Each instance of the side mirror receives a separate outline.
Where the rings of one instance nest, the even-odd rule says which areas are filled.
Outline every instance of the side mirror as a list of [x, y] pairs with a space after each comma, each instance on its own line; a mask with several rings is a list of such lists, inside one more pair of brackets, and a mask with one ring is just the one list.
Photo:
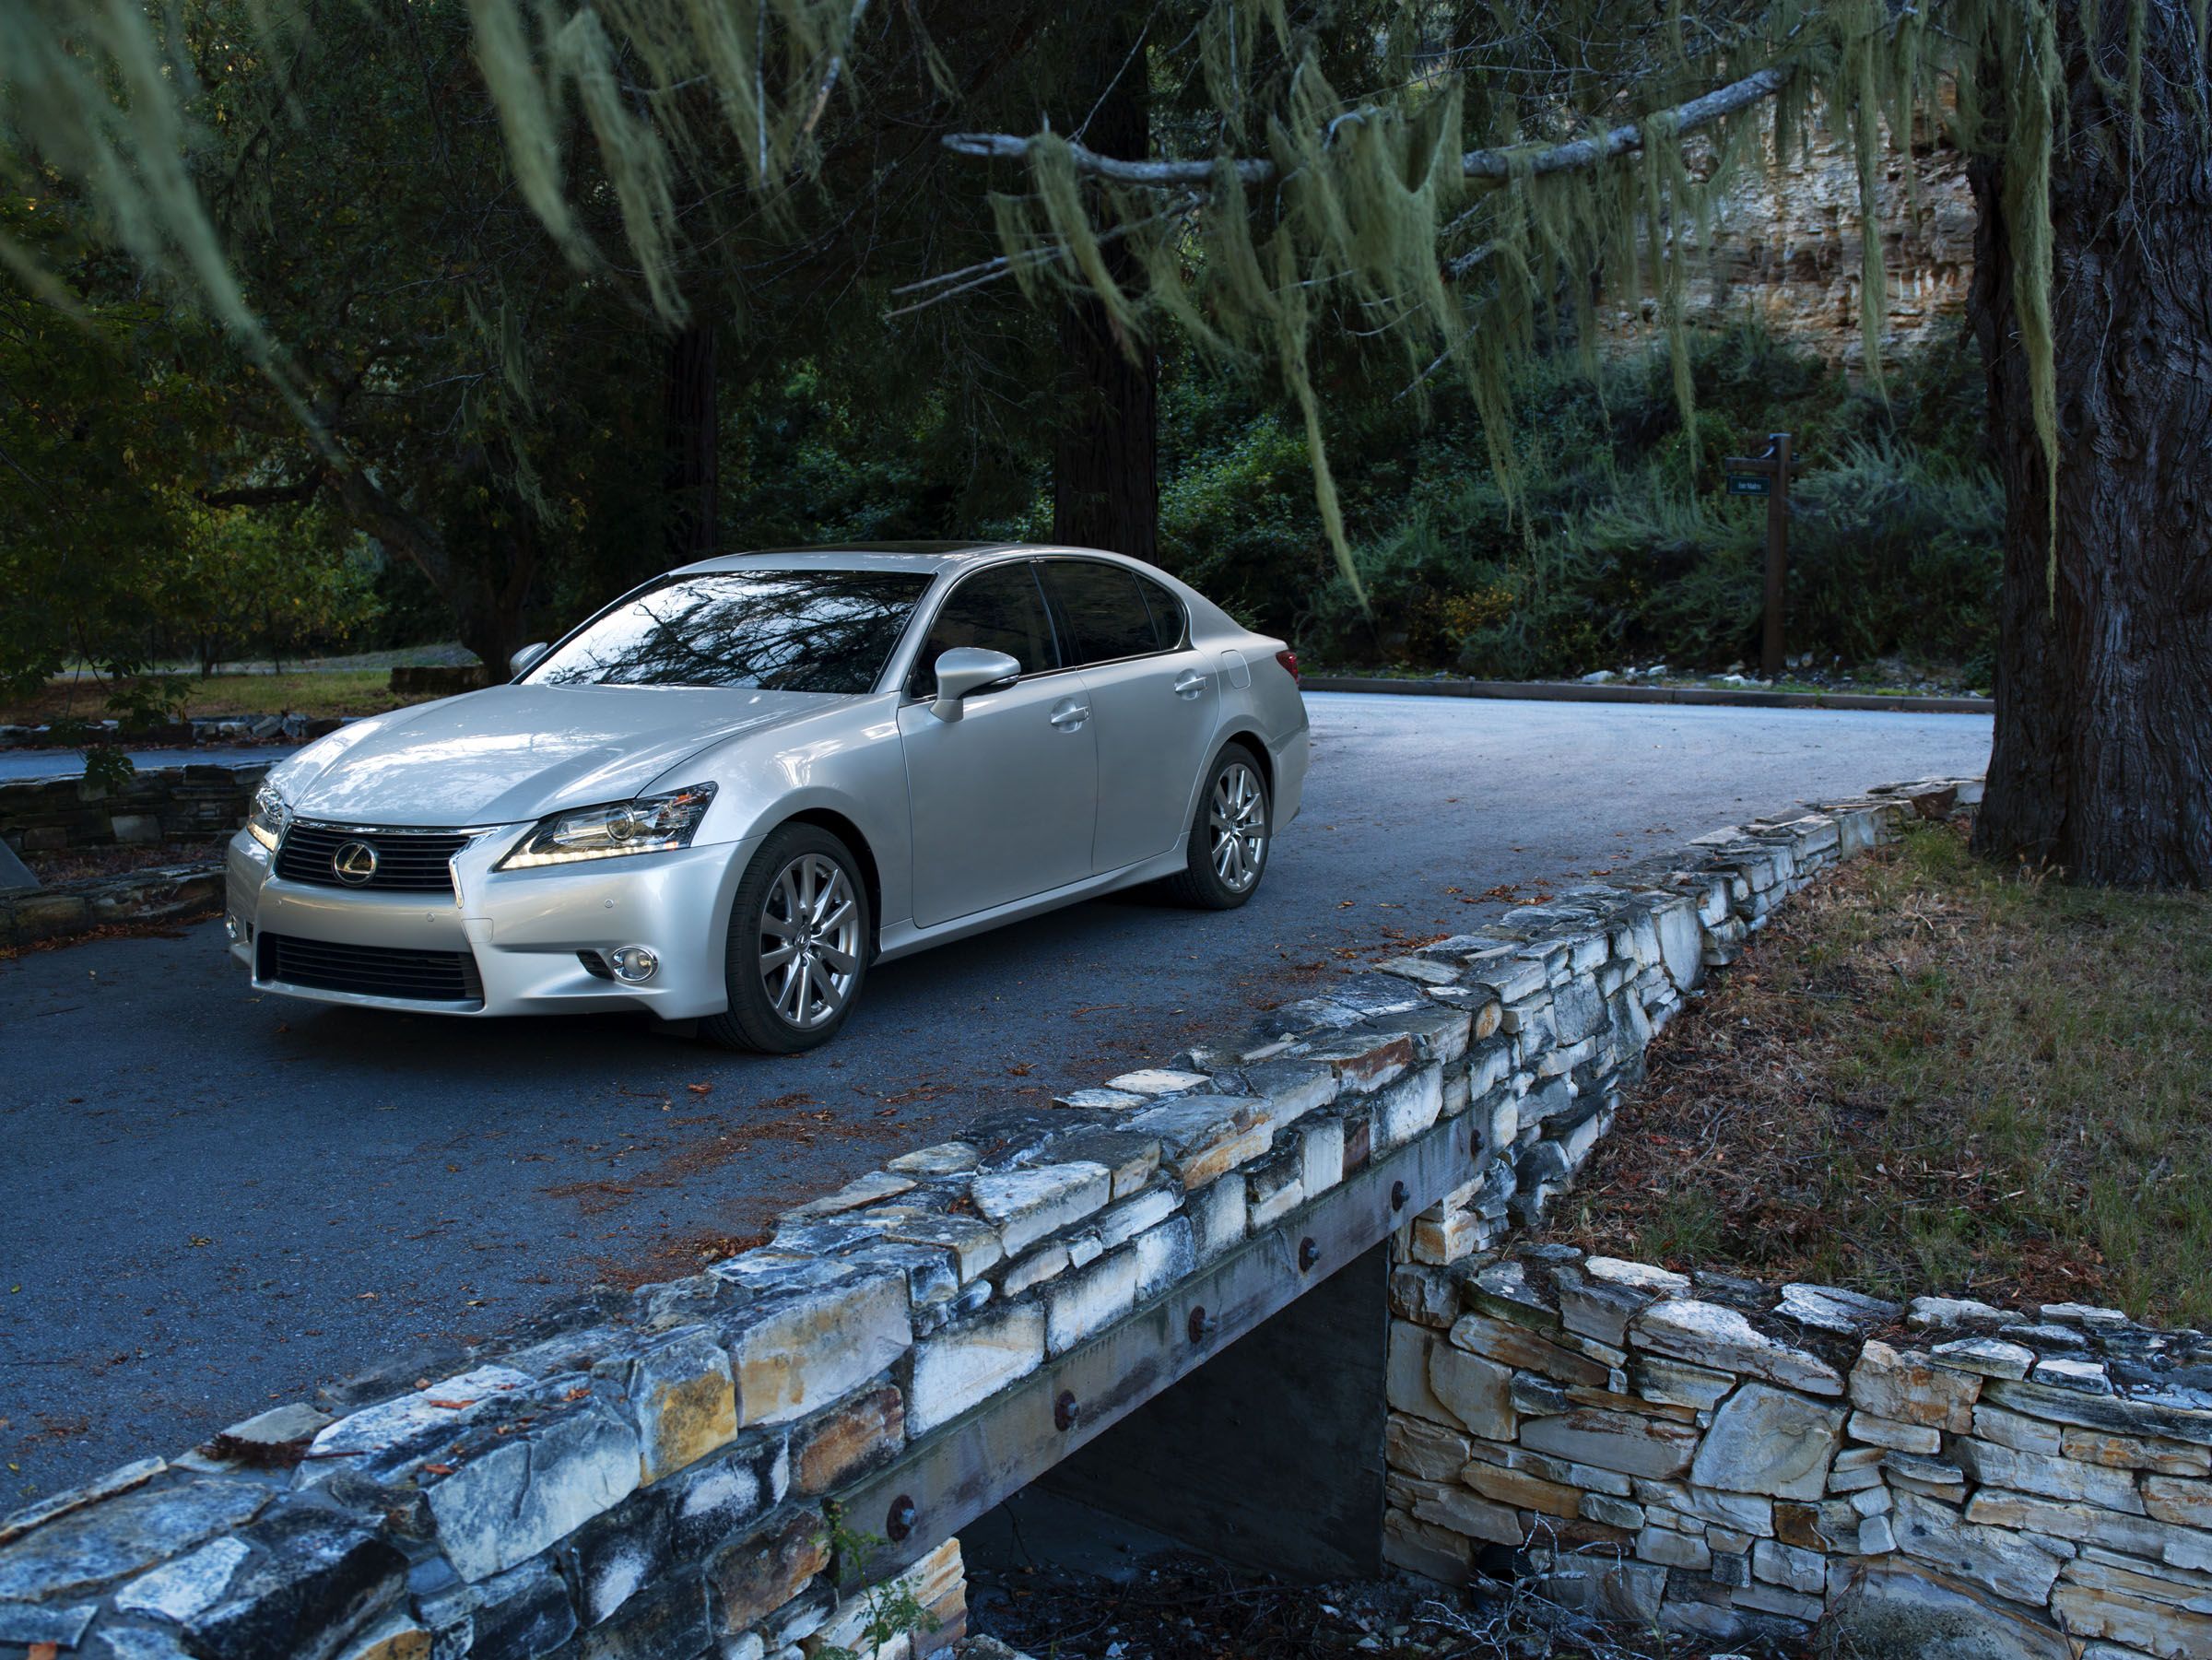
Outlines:
[[510, 659], [511, 675], [517, 679], [546, 654], [548, 649], [548, 643], [541, 642], [526, 645], [514, 653]]
[[948, 723], [961, 720], [964, 700], [974, 693], [1015, 681], [1023, 671], [1018, 659], [1002, 653], [971, 647], [960, 647], [947, 651], [937, 657], [934, 665], [938, 693], [931, 706], [933, 714]]

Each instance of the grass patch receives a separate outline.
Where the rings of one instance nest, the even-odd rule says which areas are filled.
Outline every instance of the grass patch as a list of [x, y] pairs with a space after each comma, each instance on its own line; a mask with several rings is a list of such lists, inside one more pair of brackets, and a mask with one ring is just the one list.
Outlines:
[[1942, 1292], [2023, 1302], [2072, 1300], [2119, 1304], [2139, 1318], [2202, 1327], [2212, 1318], [2212, 896], [2075, 889], [1972, 859], [1963, 821], [1921, 828], [1804, 893], [1650, 1050], [1648, 1075], [1594, 1157], [1560, 1230], [1588, 1247], [1686, 1266], [1735, 1268], [1766, 1278], [1806, 1278], [1888, 1295]]
[[67, 718], [99, 720], [109, 716], [107, 700], [112, 691], [137, 687], [159, 688], [180, 697], [184, 716], [215, 718], [298, 713], [312, 718], [367, 715], [427, 700], [396, 696], [389, 689], [390, 669], [379, 667], [277, 674], [233, 674], [206, 677], [180, 674], [112, 682], [92, 677], [51, 681], [35, 696], [0, 706], [0, 724], [39, 724]]

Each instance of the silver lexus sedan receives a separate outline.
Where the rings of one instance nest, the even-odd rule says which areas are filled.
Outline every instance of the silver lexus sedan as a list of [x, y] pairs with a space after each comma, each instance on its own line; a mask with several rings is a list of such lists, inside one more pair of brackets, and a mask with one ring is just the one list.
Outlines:
[[555, 644], [517, 653], [512, 683], [353, 723], [274, 767], [229, 852], [226, 932], [257, 988], [326, 1002], [475, 1016], [644, 1008], [737, 1049], [790, 1053], [827, 1042], [852, 1011], [871, 964], [1116, 889], [1161, 879], [1184, 903], [1241, 906], [1262, 882], [1274, 836], [1298, 811], [1309, 749], [1295, 657], [1161, 571], [1112, 553], [1003, 545], [902, 545], [721, 557], [673, 571], [622, 597]]

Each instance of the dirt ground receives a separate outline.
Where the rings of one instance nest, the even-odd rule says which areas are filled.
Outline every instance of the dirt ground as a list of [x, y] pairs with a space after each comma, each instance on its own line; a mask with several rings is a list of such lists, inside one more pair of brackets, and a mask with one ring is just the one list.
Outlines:
[[1648, 1070], [1554, 1221], [1552, 1234], [1595, 1251], [1774, 1279], [1805, 1278], [1893, 1297], [1938, 1292], [2020, 1304], [2069, 1301], [2121, 1305], [2140, 1319], [2201, 1325], [2212, 1311], [2212, 896], [2079, 889], [2038, 872], [1999, 869], [1970, 856], [1965, 818], [1924, 829], [1827, 878], [1786, 906], [1649, 1051]]

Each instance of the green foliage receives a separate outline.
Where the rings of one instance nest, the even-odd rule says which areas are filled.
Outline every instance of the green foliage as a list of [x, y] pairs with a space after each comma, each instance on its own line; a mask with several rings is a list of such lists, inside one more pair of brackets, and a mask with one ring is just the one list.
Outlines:
[[1793, 500], [1791, 601], [1808, 644], [1854, 663], [1898, 652], [1916, 660], [1962, 662], [1970, 677], [1985, 682], [1994, 659], [2003, 502], [1994, 477], [1885, 441], [1853, 441], [1830, 465], [1808, 473]]
[[[2056, 471], [2048, 201], [2074, 15], [2053, 0], [1670, 5], [1656, 28], [1648, 0], [1569, 0], [1534, 11], [1504, 0], [1395, 0], [1292, 9], [1277, 0], [1198, 0], [1146, 11], [1147, 47], [1124, 68], [1145, 78], [1159, 151], [1114, 171], [1077, 147], [1089, 111], [1060, 96], [1109, 8], [873, 7], [842, 0], [768, 0], [751, 8], [555, 0], [310, 0], [283, 9], [247, 0], [85, 8], [75, 0], [26, 0], [0, 14], [0, 121], [53, 181], [85, 193], [105, 238], [197, 297], [276, 382], [303, 452], [335, 473], [357, 523], [418, 560], [465, 620], [513, 605], [539, 570], [492, 570], [419, 534], [453, 499], [385, 463], [394, 418], [411, 414], [505, 499], [471, 528], [493, 543], [570, 537], [602, 498], [564, 492], [577, 451], [545, 371], [610, 353], [606, 332], [564, 330], [575, 315], [626, 311], [665, 326], [702, 312], [773, 336], [807, 304], [868, 303], [887, 270], [969, 273], [994, 226], [1007, 273], [1039, 300], [1071, 288], [1095, 297], [1119, 333], [1178, 331], [1210, 359], [1265, 382], [1299, 417], [1320, 524], [1355, 593], [1359, 478], [1331, 460], [1332, 384], [1344, 366], [1452, 384], [1481, 418], [1474, 432], [1511, 505], [1534, 479], [1508, 438], [1514, 378], [1563, 335], [1590, 347], [1595, 295], [1653, 295], [1680, 421], [1694, 429], [1681, 235], [1746, 169], [1790, 153], [1815, 104], [1843, 129], [1859, 165], [1864, 325], [1871, 359], [1886, 312], [1878, 237], [1866, 222], [1882, 143], [1930, 120], [1998, 162], [2037, 430]], [[1018, 171], [946, 183], [939, 141], [1023, 162]], [[0, 257], [51, 300], [68, 293], [34, 243], [3, 235]], [[1696, 471], [1704, 448], [1692, 430], [1681, 465]], [[940, 298], [990, 282], [947, 278]]]
[[[865, 1588], [863, 1596], [865, 1617], [858, 1634], [859, 1649], [827, 1644], [817, 1650], [813, 1660], [877, 1660], [890, 1643], [937, 1631], [940, 1622], [918, 1603], [909, 1578], [903, 1575]], [[841, 1593], [851, 1591], [859, 1576], [863, 1558], [886, 1542], [878, 1536], [859, 1532], [849, 1525], [840, 1505], [827, 1504], [825, 1541], [832, 1558], [834, 1580]]]
[[[2051, 465], [2048, 203], [2061, 54], [2052, 0], [1955, 0], [1929, 8], [1851, 0], [1824, 5], [1668, 8], [1665, 27], [1649, 27], [1648, 8], [1605, 0], [1572, 0], [1539, 10], [1488, 3], [1437, 9], [1405, 0], [1300, 15], [1245, 0], [1218, 0], [1206, 9], [1197, 62], [1158, 65], [1155, 96], [1207, 112], [1156, 159], [1098, 158], [1054, 132], [968, 139], [971, 153], [1024, 159], [1027, 187], [995, 198], [1006, 258], [1033, 295], [1059, 284], [1097, 295], [1124, 328], [1171, 322], [1212, 359], [1270, 379], [1302, 418], [1322, 526], [1356, 598], [1367, 567], [1351, 554], [1346, 464], [1317, 390], [1342, 360], [1424, 381], [1441, 372], [1479, 416], [1483, 454], [1512, 507], [1543, 481], [1509, 441], [1519, 380], [1562, 336], [1593, 350], [1595, 299], [1648, 296], [1669, 348], [1665, 364], [1690, 473], [1709, 459], [1695, 409], [1684, 232], [1707, 228], [1716, 192], [1749, 170], [1789, 156], [1811, 112], [1841, 129], [1859, 174], [1861, 325], [1876, 377], [1886, 308], [1879, 235], [1869, 221], [1883, 145], [1929, 121], [2000, 161], [2018, 265], [2036, 291], [2020, 301], [2039, 428]], [[1108, 278], [1097, 251], [1108, 235], [1124, 238], [1145, 274], [1136, 288]]]
[[206, 672], [223, 661], [253, 654], [280, 661], [311, 646], [329, 650], [354, 644], [379, 614], [375, 578], [382, 561], [359, 535], [348, 535], [318, 508], [270, 513], [195, 506], [182, 514], [183, 536], [155, 574], [155, 598], [163, 618], [162, 638], [193, 648]]
[[1752, 326], [1688, 329], [1680, 359], [1692, 377], [1692, 420], [1684, 424], [1669, 353], [1653, 349], [1606, 359], [1592, 375], [1565, 356], [1530, 363], [1510, 386], [1512, 422], [1502, 441], [1524, 482], [1510, 494], [1485, 462], [1489, 444], [1470, 402], [1442, 393], [1425, 424], [1397, 404], [1347, 397], [1328, 440], [1345, 479], [1361, 593], [1332, 575], [1312, 500], [1299, 500], [1297, 435], [1232, 385], [1187, 371], [1171, 383], [1164, 418], [1180, 462], [1162, 485], [1163, 558], [1256, 625], [1295, 639], [1318, 663], [1446, 669], [1500, 677], [1557, 677], [1632, 662], [1718, 669], [1755, 653], [1762, 602], [1764, 502], [1725, 496], [1721, 461], [1787, 429], [1806, 465], [1794, 488], [1788, 649], [1857, 664], [1894, 653], [1984, 674], [1994, 643], [2002, 503], [1981, 457], [1971, 356], [1947, 338], [1888, 376], [1888, 397], [1851, 385], [1834, 367]]
[[290, 505], [267, 513], [206, 506], [202, 497], [212, 465], [237, 447], [227, 423], [223, 376], [206, 371], [220, 344], [195, 321], [112, 287], [50, 199], [0, 196], [0, 221], [16, 239], [88, 263], [88, 280], [71, 312], [8, 287], [0, 287], [0, 448], [10, 464], [0, 471], [0, 592], [37, 599], [0, 607], [0, 695], [23, 696], [70, 664], [89, 664], [114, 685], [108, 710], [128, 725], [160, 724], [170, 707], [132, 675], [147, 664], [175, 655], [217, 657], [341, 642], [374, 614], [365, 549], [324, 512]]

